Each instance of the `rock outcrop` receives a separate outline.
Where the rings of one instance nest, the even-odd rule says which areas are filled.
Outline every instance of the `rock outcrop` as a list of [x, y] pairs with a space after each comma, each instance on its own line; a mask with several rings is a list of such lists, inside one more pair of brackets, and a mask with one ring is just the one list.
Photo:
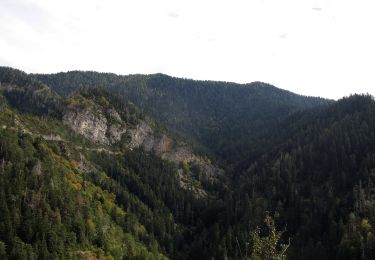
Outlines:
[[108, 127], [107, 133], [109, 137], [109, 140], [111, 143], [115, 143], [120, 141], [122, 137], [122, 135], [126, 133], [127, 131], [127, 129], [120, 124], [116, 123], [111, 125]]
[[70, 109], [64, 113], [63, 118], [63, 123], [71, 128], [76, 132], [95, 142], [105, 144], [109, 144], [109, 141], [106, 135], [107, 130], [108, 126], [107, 124], [107, 120], [103, 114], [99, 111], [93, 111], [89, 109]]
[[130, 149], [133, 149], [137, 147], [142, 147], [145, 151], [152, 152], [164, 159], [177, 162], [184, 161], [190, 162], [197, 158], [187, 147], [177, 144], [177, 142], [165, 134], [155, 134], [151, 127], [145, 121], [141, 121], [135, 129], [129, 130], [129, 135], [131, 139], [129, 146]]
[[89, 105], [83, 106], [79, 104], [72, 105], [71, 103], [63, 113], [63, 123], [68, 126], [76, 132], [82, 135], [96, 143], [108, 145], [113, 144], [121, 140], [122, 135], [126, 133], [127, 129], [118, 112], [114, 109], [108, 109], [106, 110], [101, 106], [93, 102], [89, 101]]
[[[187, 189], [192, 190], [197, 197], [207, 196], [206, 191], [202, 188], [200, 183], [190, 170], [181, 170], [183, 164], [191, 166], [185, 168], [193, 167], [198, 169], [199, 174], [205, 176], [205, 180], [215, 181], [222, 171], [209, 162], [194, 154], [188, 146], [180, 143], [163, 132], [157, 132], [153, 129], [151, 121], [147, 119], [143, 120], [139, 120], [137, 124], [130, 126], [120, 115], [114, 108], [106, 109], [96, 103], [90, 101], [90, 103], [83, 105], [69, 105], [63, 115], [63, 123], [71, 128], [76, 132], [82, 135], [96, 143], [106, 145], [111, 145], [124, 140], [129, 150], [141, 147], [148, 152], [152, 152], [163, 159], [179, 163], [180, 167], [178, 172], [181, 187]], [[122, 139], [123, 135], [126, 135], [126, 139]], [[85, 169], [85, 164], [80, 166]]]

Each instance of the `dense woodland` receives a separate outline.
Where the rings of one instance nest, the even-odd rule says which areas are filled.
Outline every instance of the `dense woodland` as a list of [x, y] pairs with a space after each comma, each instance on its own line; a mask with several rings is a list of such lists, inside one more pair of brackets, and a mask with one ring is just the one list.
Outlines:
[[175, 78], [161, 74], [120, 76], [113, 74], [75, 71], [50, 75], [33, 75], [38, 79], [47, 84], [55, 91], [61, 95], [65, 96], [70, 94], [80, 87], [100, 87], [120, 95], [136, 105], [146, 113], [156, 119], [163, 125], [194, 142], [196, 148], [203, 149], [203, 153], [209, 153], [222, 167], [239, 166], [259, 150], [248, 150], [257, 144], [257, 140], [264, 131], [273, 127], [277, 122], [281, 121], [294, 112], [320, 105], [327, 104], [333, 101], [320, 98], [302, 96], [283, 90], [262, 82], [257, 82], [242, 85], [234, 83], [206, 81], [198, 81]]
[[[300, 96], [260, 82], [244, 85], [221, 82], [206, 82], [172, 78], [161, 74], [123, 76], [90, 72], [73, 72], [50, 75], [29, 75], [11, 68], [0, 68], [0, 259], [375, 259], [375, 99], [368, 95], [355, 95], [336, 101]], [[62, 122], [63, 110], [77, 104], [83, 108], [97, 104], [105, 108], [115, 108], [130, 128], [146, 118], [155, 120], [154, 126], [188, 142], [199, 155], [225, 169], [214, 183], [205, 174], [205, 170], [188, 162], [171, 162], [141, 148], [128, 149], [126, 138], [113, 145], [102, 146], [76, 133]], [[192, 187], [182, 187], [179, 175], [181, 171], [206, 190], [205, 196], [198, 196]], [[57, 140], [45, 138], [45, 135], [62, 137]]]

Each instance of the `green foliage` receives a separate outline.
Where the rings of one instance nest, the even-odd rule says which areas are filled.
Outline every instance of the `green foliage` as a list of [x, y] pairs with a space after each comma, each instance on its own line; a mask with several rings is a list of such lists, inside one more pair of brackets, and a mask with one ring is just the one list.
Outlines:
[[45, 85], [22, 72], [14, 69], [4, 67], [0, 67], [0, 88], [7, 100], [7, 102], [17, 109], [22, 112], [31, 113], [41, 115], [50, 115], [59, 116], [61, 112], [60, 101], [61, 103], [61, 98], [48, 87]]
[[263, 237], [260, 236], [260, 230], [258, 227], [253, 231], [251, 235], [252, 247], [251, 255], [248, 259], [255, 260], [286, 260], [286, 252], [289, 246], [290, 245], [280, 243], [281, 235], [282, 237], [283, 232], [277, 231], [275, 225], [274, 220], [268, 214], [265, 219], [265, 223], [267, 228], [267, 235]]
[[257, 145], [258, 135], [270, 128], [274, 127], [276, 123], [285, 118], [292, 112], [328, 103], [331, 101], [318, 98], [300, 96], [274, 87], [265, 83], [257, 82], [243, 85], [225, 82], [201, 81], [174, 78], [162, 74], [119, 76], [114, 74], [102, 73], [73, 71], [73, 72], [33, 76], [47, 84], [55, 91], [63, 95], [69, 95], [82, 86], [101, 87], [120, 95], [169, 128], [205, 147], [221, 160], [226, 161], [222, 165], [229, 169], [228, 163], [240, 168], [251, 155], [258, 151], [248, 149]]
[[0, 259], [2, 259], [6, 260], [7, 258], [6, 246], [4, 242], [0, 241]]
[[[77, 109], [88, 109], [96, 111], [100, 109], [104, 114], [110, 124], [126, 122], [130, 127], [138, 124], [140, 120], [144, 119], [144, 115], [131, 103], [127, 102], [119, 95], [113, 94], [102, 88], [97, 88], [81, 87], [67, 100], [67, 104], [69, 107], [73, 107]], [[119, 117], [118, 120], [113, 114], [115, 110]]]
[[[0, 223], [0, 259], [93, 259], [103, 257], [110, 259], [163, 259], [167, 256], [174, 259], [280, 259], [326, 259], [375, 259], [374, 225], [375, 221], [375, 102], [373, 97], [366, 95], [351, 96], [334, 103], [326, 100], [299, 96], [262, 83], [239, 85], [231, 83], [209, 82], [176, 79], [161, 74], [122, 76], [89, 72], [74, 72], [51, 75], [34, 75], [34, 79], [23, 73], [7, 68], [0, 68], [1, 88], [4, 94], [0, 96]], [[94, 144], [66, 127], [61, 121], [61, 108], [71, 106], [93, 109], [100, 107], [108, 119], [116, 123], [116, 117], [109, 113], [114, 108], [126, 124], [134, 126], [148, 114], [160, 122], [155, 126], [165, 133], [165, 126], [182, 134], [211, 151], [207, 155], [226, 167], [226, 175], [213, 185], [209, 183], [208, 170], [194, 162], [171, 163], [141, 149], [129, 150], [124, 142], [116, 146]], [[65, 102], [36, 78], [50, 85], [57, 93], [66, 95], [75, 92]], [[179, 173], [193, 176], [192, 180], [183, 189]], [[193, 190], [194, 186], [206, 188], [207, 196], [197, 197]], [[267, 217], [264, 225], [264, 212], [279, 212], [273, 219]], [[290, 244], [286, 252], [285, 237], [291, 237]], [[288, 227], [286, 232], [277, 231], [276, 227]]]
[[[187, 246], [182, 241], [190, 242], [188, 237], [185, 234], [187, 227], [193, 228], [204, 213], [207, 205], [203, 200], [193, 197], [190, 192], [180, 188], [179, 181], [176, 171], [176, 165], [162, 160], [156, 156], [145, 152], [141, 149], [136, 149], [119, 156], [103, 154], [92, 154], [92, 160], [102, 167], [103, 171], [108, 173], [108, 177], [102, 174], [98, 175], [91, 173], [86, 177], [99, 186], [116, 194], [116, 203], [126, 210], [128, 213], [132, 213], [137, 216], [140, 222], [159, 242], [162, 248], [173, 258], [179, 258], [182, 254], [181, 250]], [[127, 223], [127, 229], [134, 230], [135, 234], [140, 232], [135, 225], [131, 223]], [[143, 240], [148, 240], [147, 236], [143, 234]]]
[[54, 152], [46, 142], [39, 138], [35, 138], [27, 134], [22, 134], [14, 130], [2, 129], [0, 133], [0, 195], [0, 206], [2, 214], [0, 216], [0, 242], [0, 254], [4, 254], [11, 259], [34, 259], [71, 258], [82, 250], [94, 256], [107, 256], [115, 259], [128, 258], [142, 258], [159, 259], [163, 257], [158, 251], [158, 247], [153, 246], [153, 252], [150, 252], [146, 245], [135, 238], [133, 234], [126, 232], [121, 226], [124, 222], [126, 215], [121, 208], [115, 205], [113, 194], [107, 192], [83, 179], [82, 173], [77, 169], [76, 164], [70, 162], [60, 154]]
[[[282, 124], [281, 130], [273, 137], [268, 137], [277, 144], [273, 150], [263, 154], [262, 158], [252, 163], [246, 173], [237, 176], [235, 186], [242, 187], [235, 198], [248, 196], [249, 200], [248, 204], [242, 199], [238, 207], [239, 213], [233, 214], [235, 219], [248, 219], [259, 211], [276, 210], [280, 213], [279, 221], [288, 227], [288, 232], [293, 234], [293, 241], [288, 253], [293, 260], [301, 258], [308, 259], [370, 259], [374, 258], [374, 253], [370, 248], [374, 246], [372, 237], [374, 216], [374, 197], [375, 191], [373, 187], [375, 166], [374, 162], [375, 146], [375, 121], [373, 116], [375, 112], [375, 102], [371, 96], [352, 96], [329, 106], [295, 114]], [[228, 205], [239, 203], [229, 199]]]

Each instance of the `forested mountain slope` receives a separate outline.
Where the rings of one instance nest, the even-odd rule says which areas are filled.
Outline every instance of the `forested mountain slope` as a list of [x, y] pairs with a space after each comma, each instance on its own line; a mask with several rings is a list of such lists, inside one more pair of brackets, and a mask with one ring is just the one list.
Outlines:
[[[260, 83], [246, 85], [176, 79], [161, 74], [124, 76], [89, 72], [73, 72], [50, 75], [31, 75], [9, 68], [0, 68], [0, 210], [5, 213], [0, 215], [0, 259], [49, 259], [53, 258], [86, 259], [242, 259], [287, 259], [375, 259], [375, 100], [370, 95], [354, 95], [335, 102], [317, 98], [303, 97]], [[227, 167], [225, 172], [203, 155], [205, 150], [216, 155], [217, 162]], [[189, 144], [191, 140], [204, 148], [199, 156]], [[177, 134], [182, 133], [187, 140]]]
[[193, 154], [188, 146], [176, 136], [170, 136], [168, 132], [121, 98], [100, 89], [81, 89], [68, 98], [62, 97], [52, 91], [45, 85], [17, 70], [6, 68], [0, 72], [0, 127], [0, 154], [1, 170], [0, 179], [1, 205], [0, 226], [0, 254], [3, 259], [49, 259], [53, 258], [92, 259], [103, 257], [107, 259], [145, 259], [184, 258], [195, 233], [194, 227], [203, 221], [209, 200], [217, 200], [220, 189], [216, 188], [223, 172], [209, 162]]
[[225, 159], [227, 163], [234, 163], [248, 155], [248, 149], [241, 145], [246, 141], [248, 147], [255, 138], [266, 129], [271, 128], [278, 122], [284, 119], [290, 114], [296, 111], [332, 102], [331, 101], [319, 98], [301, 96], [275, 87], [265, 83], [257, 82], [242, 85], [228, 82], [200, 81], [176, 78], [161, 74], [120, 76], [115, 74], [75, 71], [71, 72], [46, 75], [32, 75], [48, 85], [59, 94], [68, 95], [81, 86], [99, 86], [121, 95], [127, 100], [132, 102], [168, 128], [177, 132], [203, 146], [222, 160]]
[[[87, 259], [95, 257], [112, 257], [116, 259], [124, 257], [144, 259], [150, 257], [157, 259], [165, 259], [154, 237], [147, 232], [134, 213], [116, 203], [116, 198], [106, 187], [98, 185], [87, 178], [100, 178], [104, 180], [108, 179], [107, 175], [98, 168], [90, 167], [90, 171], [85, 171], [85, 162], [82, 158], [83, 151], [73, 144], [78, 141], [87, 142], [67, 129], [58, 121], [51, 119], [42, 119], [29, 115], [21, 115], [9, 108], [2, 97], [1, 105], [0, 156], [1, 165], [0, 172], [0, 205], [1, 209], [0, 220], [0, 229], [1, 259], [47, 259], [56, 258], [79, 259]], [[73, 138], [69, 140], [48, 141], [50, 136], [61, 136], [65, 134]], [[46, 139], [37, 130], [45, 131], [53, 128], [54, 135], [48, 135]], [[143, 203], [135, 197], [132, 202], [139, 207], [145, 207]], [[136, 229], [143, 230], [140, 234]]]
[[356, 95], [343, 99], [334, 104], [294, 114], [282, 123], [281, 130], [268, 137], [275, 142], [274, 148], [263, 154], [261, 158], [251, 164], [247, 171], [234, 176], [234, 186], [238, 188], [226, 204], [233, 205], [230, 213], [232, 221], [239, 221], [238, 230], [247, 222], [251, 223], [255, 221], [259, 213], [264, 211], [277, 212], [278, 225], [287, 227], [286, 236], [291, 236], [291, 247], [288, 252], [291, 259], [373, 259], [375, 255], [375, 238], [373, 238], [375, 218], [375, 102], [373, 97], [364, 95]]

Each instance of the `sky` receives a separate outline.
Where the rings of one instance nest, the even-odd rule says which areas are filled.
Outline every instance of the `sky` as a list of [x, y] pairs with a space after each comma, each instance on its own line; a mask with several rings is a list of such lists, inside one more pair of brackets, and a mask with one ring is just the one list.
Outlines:
[[337, 99], [353, 93], [369, 93], [375, 96], [375, 2], [370, 0], [196, 0], [0, 0], [0, 66], [10, 66], [32, 73], [51, 73], [74, 70], [90, 70], [123, 74], [140, 74], [164, 73], [172, 76], [204, 80], [214, 80], [244, 83], [263, 81], [299, 94]]

